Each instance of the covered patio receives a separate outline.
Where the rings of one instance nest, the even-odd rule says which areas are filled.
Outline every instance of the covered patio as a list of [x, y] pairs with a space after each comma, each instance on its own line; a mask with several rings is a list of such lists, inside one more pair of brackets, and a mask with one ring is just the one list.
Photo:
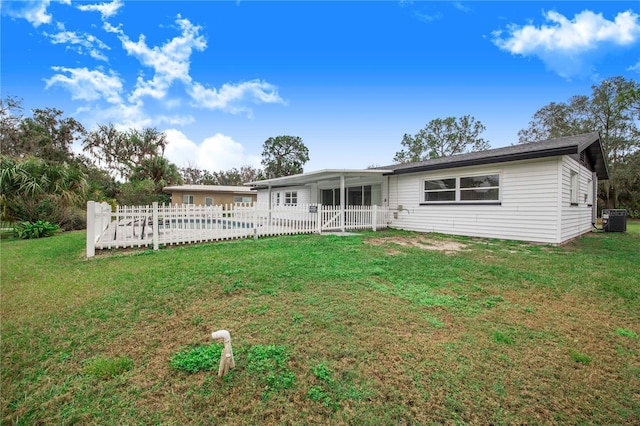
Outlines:
[[392, 171], [379, 169], [372, 170], [334, 169], [326, 169], [317, 171], [251, 182], [246, 184], [256, 190], [258, 194], [258, 202], [267, 203], [272, 208], [280, 206], [294, 206], [300, 204], [314, 204], [326, 206], [332, 206], [339, 210], [339, 228], [343, 233], [346, 228], [345, 222], [347, 207], [359, 207], [386, 206], [388, 202], [387, 191], [387, 179], [384, 175]]

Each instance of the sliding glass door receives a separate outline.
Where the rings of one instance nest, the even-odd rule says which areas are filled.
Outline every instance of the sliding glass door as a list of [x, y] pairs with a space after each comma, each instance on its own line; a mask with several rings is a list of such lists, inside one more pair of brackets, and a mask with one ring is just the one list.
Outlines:
[[[376, 204], [380, 203], [380, 187], [373, 187], [373, 191], [371, 185], [364, 186], [354, 186], [346, 188], [346, 206], [371, 206], [372, 202]], [[326, 189], [322, 190], [321, 195], [322, 204], [327, 205], [336, 206], [340, 205], [340, 191], [339, 187], [334, 189]]]

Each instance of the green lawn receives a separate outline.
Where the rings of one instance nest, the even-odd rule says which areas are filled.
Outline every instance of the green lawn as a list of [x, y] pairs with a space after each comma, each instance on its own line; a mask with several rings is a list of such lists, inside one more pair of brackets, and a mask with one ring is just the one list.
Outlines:
[[[1, 356], [0, 421], [4, 424], [327, 424], [640, 424], [640, 222], [629, 222], [627, 233], [594, 233], [562, 247], [392, 231], [368, 232], [349, 237], [306, 235], [174, 247], [156, 251], [103, 252], [88, 260], [84, 257], [85, 233], [67, 233], [41, 240], [1, 240]], [[217, 378], [217, 358], [209, 371], [191, 373], [175, 368], [189, 363], [193, 353], [219, 353], [219, 346], [210, 349], [212, 330], [230, 330], [237, 367], [223, 379]]]

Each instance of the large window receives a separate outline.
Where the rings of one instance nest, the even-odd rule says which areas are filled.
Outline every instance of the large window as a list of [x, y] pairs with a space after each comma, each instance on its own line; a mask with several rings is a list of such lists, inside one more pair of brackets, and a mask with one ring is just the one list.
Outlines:
[[194, 195], [184, 194], [183, 197], [183, 204], [194, 204]]
[[452, 178], [436, 179], [427, 179], [423, 181], [423, 204], [440, 203], [494, 203], [500, 201], [500, 178], [499, 174], [492, 174], [488, 175], [466, 176]]

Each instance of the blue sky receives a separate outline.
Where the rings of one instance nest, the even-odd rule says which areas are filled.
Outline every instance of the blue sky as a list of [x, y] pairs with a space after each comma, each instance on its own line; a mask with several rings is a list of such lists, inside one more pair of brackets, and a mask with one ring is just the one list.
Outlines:
[[214, 172], [248, 164], [258, 168], [265, 139], [280, 135], [300, 136], [311, 153], [305, 171], [329, 168], [360, 168], [391, 163], [404, 133], [415, 134], [434, 118], [471, 114], [488, 128], [483, 135], [493, 148], [517, 143], [517, 131], [526, 127], [536, 110], [551, 102], [566, 101], [571, 95], [590, 94], [592, 85], [615, 75], [640, 80], [640, 2], [525, 1], [377, 1], [373, 2], [235, 1], [104, 1], [40, 0], [1, 2], [1, 95], [22, 97], [24, 109], [57, 107], [89, 128], [111, 122], [120, 127], [155, 127], [166, 132], [169, 140], [166, 156], [180, 167], [191, 165]]

